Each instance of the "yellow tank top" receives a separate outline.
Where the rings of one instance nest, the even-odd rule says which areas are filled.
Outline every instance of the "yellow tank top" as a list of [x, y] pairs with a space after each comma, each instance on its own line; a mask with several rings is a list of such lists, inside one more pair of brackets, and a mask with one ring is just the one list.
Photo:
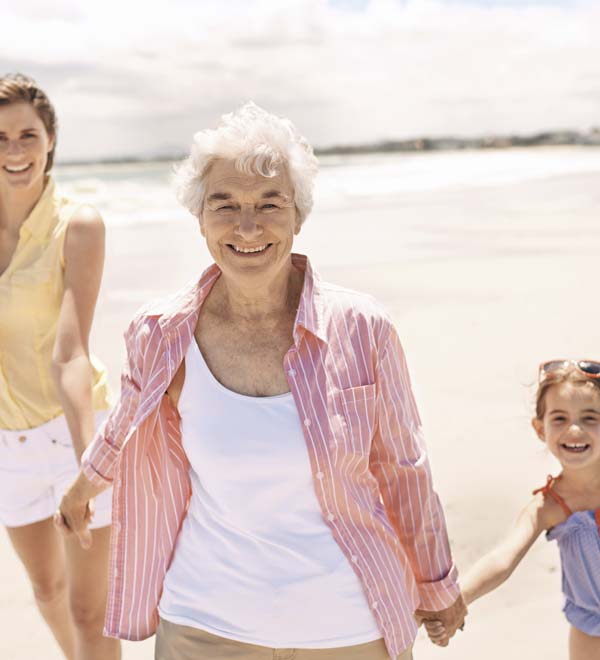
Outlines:
[[[42, 195], [21, 227], [18, 244], [9, 266], [0, 276], [0, 429], [15, 430], [34, 428], [64, 413], [50, 372], [51, 361], [64, 287], [64, 266], [63, 249], [65, 235], [69, 220], [78, 205], [56, 193], [54, 182], [49, 179]], [[110, 398], [105, 367], [91, 356], [93, 375], [93, 406], [96, 411], [110, 407]]]

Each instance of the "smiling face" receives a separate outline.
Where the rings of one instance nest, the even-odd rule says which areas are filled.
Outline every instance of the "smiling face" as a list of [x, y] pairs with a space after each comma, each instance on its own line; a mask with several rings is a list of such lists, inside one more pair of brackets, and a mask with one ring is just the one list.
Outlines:
[[534, 418], [533, 425], [538, 435], [547, 445], [552, 454], [559, 460], [563, 468], [579, 469], [596, 466], [600, 468], [600, 390], [590, 383], [574, 383], [566, 381], [549, 387], [545, 395], [544, 404], [545, 411], [542, 419]]
[[0, 185], [4, 188], [18, 188], [22, 189], [43, 185], [45, 171], [48, 155], [54, 145], [54, 138], [47, 133], [44, 124], [31, 104], [19, 102], [0, 106]]
[[271, 281], [284, 269], [291, 264], [290, 256], [294, 237], [300, 230], [300, 223], [294, 201], [294, 190], [286, 170], [273, 177], [268, 178], [257, 175], [240, 174], [231, 160], [217, 160], [212, 165], [205, 179], [205, 197], [200, 219], [200, 226], [212, 256], [225, 275], [242, 285], [246, 283], [254, 285]]

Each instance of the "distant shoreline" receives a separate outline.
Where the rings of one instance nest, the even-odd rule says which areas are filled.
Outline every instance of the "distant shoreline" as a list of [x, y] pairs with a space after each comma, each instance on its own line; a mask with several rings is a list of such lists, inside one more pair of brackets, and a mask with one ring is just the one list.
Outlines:
[[[435, 151], [478, 150], [503, 149], [516, 147], [580, 146], [600, 147], [600, 127], [592, 129], [586, 133], [570, 130], [549, 131], [526, 135], [487, 136], [468, 138], [462, 137], [414, 138], [402, 140], [386, 140], [370, 143], [350, 145], [337, 145], [315, 148], [316, 156], [377, 154], [386, 153], [419, 153]], [[71, 166], [97, 164], [118, 164], [179, 161], [186, 157], [187, 153], [160, 154], [145, 156], [128, 156], [101, 158], [90, 160], [73, 159], [57, 162], [61, 166]]]

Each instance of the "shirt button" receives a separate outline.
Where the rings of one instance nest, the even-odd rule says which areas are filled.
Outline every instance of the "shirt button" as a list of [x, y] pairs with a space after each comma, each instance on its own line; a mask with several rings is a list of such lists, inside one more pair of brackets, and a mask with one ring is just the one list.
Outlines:
[[292, 368], [288, 370], [288, 374], [290, 377], [294, 377], [296, 374], [297, 373], [295, 369]]
[[53, 438], [52, 440], [51, 438], [51, 443], [53, 444], [57, 444], [57, 440]]
[[303, 424], [304, 422], [304, 426], [308, 428], [309, 426], [310, 428], [311, 423], [310, 419], [306, 418], [305, 417]]
[[24, 443], [26, 440], [27, 439], [26, 436], [22, 435], [18, 437], [18, 441], [22, 443]]
[[322, 480], [324, 477], [324, 473], [322, 472], [317, 472], [316, 475], [315, 475], [318, 480]]
[[333, 521], [335, 520], [335, 516], [331, 513], [330, 512], [327, 516], [327, 520], [332, 522]]
[[356, 555], [352, 555], [351, 557], [351, 561], [354, 563], [358, 563], [358, 557]]
[[379, 604], [377, 603], [379, 602], [375, 601], [372, 603], [372, 607], [375, 611], [377, 609]]

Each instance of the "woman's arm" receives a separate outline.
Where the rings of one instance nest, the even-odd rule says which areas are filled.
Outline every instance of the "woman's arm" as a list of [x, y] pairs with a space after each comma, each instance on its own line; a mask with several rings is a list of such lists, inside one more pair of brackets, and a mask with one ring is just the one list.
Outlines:
[[387, 515], [408, 558], [419, 589], [421, 611], [429, 613], [455, 613], [451, 627], [460, 626], [466, 613], [457, 580], [457, 572], [452, 560], [443, 510], [434, 489], [427, 453], [421, 431], [421, 422], [413, 395], [407, 365], [401, 344], [395, 329], [390, 324], [390, 332], [378, 359], [377, 372], [377, 429], [373, 437], [369, 467], [377, 481]]
[[89, 549], [92, 544], [92, 537], [88, 526], [92, 520], [93, 512], [90, 504], [91, 500], [103, 491], [106, 487], [95, 485], [80, 471], [76, 479], [63, 496], [59, 508], [54, 517], [54, 522], [59, 531], [66, 537], [76, 535], [83, 549]]
[[65, 239], [64, 250], [65, 269], [64, 278], [64, 293], [58, 323], [52, 361], [52, 371], [78, 460], [94, 436], [94, 412], [92, 406], [92, 371], [89, 359], [88, 341], [103, 271], [105, 232], [101, 216], [92, 207], [80, 207], [70, 220]]
[[[143, 319], [143, 314], [132, 321], [125, 334], [127, 357], [121, 376], [121, 390], [120, 395], [106, 422], [83, 454], [80, 473], [74, 483], [63, 496], [55, 521], [60, 531], [67, 536], [75, 533], [84, 549], [91, 546], [91, 536], [88, 527], [91, 517], [90, 500], [111, 485], [115, 472], [115, 467], [128, 437], [132, 422], [139, 405], [142, 362], [147, 339], [151, 333], [144, 330], [149, 326], [143, 324], [143, 331], [139, 329]], [[158, 323], [154, 329], [159, 332]]]

